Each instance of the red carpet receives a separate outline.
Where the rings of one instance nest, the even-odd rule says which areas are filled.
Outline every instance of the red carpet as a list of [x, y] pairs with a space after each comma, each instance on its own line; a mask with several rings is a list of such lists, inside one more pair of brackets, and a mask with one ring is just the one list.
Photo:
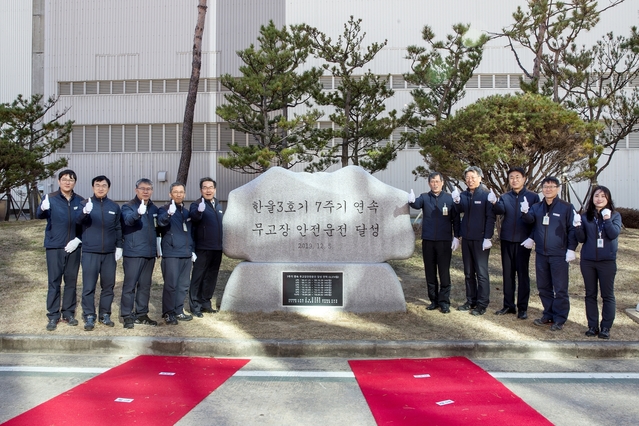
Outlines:
[[451, 358], [416, 359], [366, 360], [349, 361], [351, 368], [366, 399], [378, 425], [449, 425], [472, 424], [509, 425], [552, 425], [549, 421], [482, 369], [464, 357]]
[[228, 359], [152, 356], [139, 356], [92, 379], [8, 421], [4, 425], [127, 425], [131, 424], [157, 426], [174, 424], [249, 361], [242, 359]]

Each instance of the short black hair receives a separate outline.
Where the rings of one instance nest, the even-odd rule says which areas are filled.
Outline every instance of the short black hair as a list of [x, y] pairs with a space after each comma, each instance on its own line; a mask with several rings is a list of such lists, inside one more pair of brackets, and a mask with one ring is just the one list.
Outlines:
[[75, 172], [73, 170], [69, 169], [66, 169], [58, 173], [58, 180], [62, 179], [63, 176], [68, 175], [72, 178], [72, 179], [77, 181], [77, 177]]
[[201, 178], [199, 182], [200, 189], [202, 189], [204, 181], [205, 182], [212, 182], [215, 190], [216, 188], [216, 181], [209, 177], [203, 177], [205, 178]]
[[512, 172], [516, 172], [520, 173], [523, 177], [526, 177], [526, 174], [523, 168], [521, 167], [512, 167], [508, 170], [507, 175], [508, 177]]
[[543, 187], [543, 184], [551, 182], [558, 186], [561, 186], [559, 179], [553, 176], [547, 176], [542, 180], [541, 184]]
[[99, 182], [106, 181], [109, 188], [110, 188], [111, 184], [110, 180], [105, 176], [104, 175], [101, 175], [94, 177], [91, 182], [91, 186], [93, 187], [95, 182]]
[[431, 172], [428, 176], [428, 182], [430, 182], [430, 181], [438, 176], [443, 183], [444, 179], [443, 176], [440, 172], [434, 171], [435, 172]]

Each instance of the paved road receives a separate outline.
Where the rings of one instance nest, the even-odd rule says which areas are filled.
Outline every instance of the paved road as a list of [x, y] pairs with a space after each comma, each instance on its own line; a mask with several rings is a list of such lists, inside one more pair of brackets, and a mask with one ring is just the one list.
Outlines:
[[[345, 358], [252, 358], [249, 363], [181, 420], [177, 425], [344, 425], [359, 426], [376, 425]], [[476, 363], [489, 372], [556, 425], [635, 425], [639, 423], [639, 359], [613, 360], [571, 360], [559, 359], [544, 361], [532, 359], [475, 359]], [[7, 420], [81, 383], [107, 369], [126, 361], [132, 357], [111, 356], [0, 354], [0, 422]]]

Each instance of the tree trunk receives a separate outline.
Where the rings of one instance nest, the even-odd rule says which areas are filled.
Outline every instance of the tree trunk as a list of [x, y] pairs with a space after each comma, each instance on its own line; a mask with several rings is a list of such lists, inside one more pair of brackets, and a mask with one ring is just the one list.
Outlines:
[[185, 185], [187, 183], [192, 151], [192, 135], [195, 107], [199, 82], [201, 66], [202, 46], [202, 41], [205, 19], [207, 8], [207, 0], [199, 0], [198, 7], [198, 17], [194, 37], [193, 52], [192, 71], [189, 84], [189, 88], [186, 102], [182, 134], [182, 149], [176, 181]]

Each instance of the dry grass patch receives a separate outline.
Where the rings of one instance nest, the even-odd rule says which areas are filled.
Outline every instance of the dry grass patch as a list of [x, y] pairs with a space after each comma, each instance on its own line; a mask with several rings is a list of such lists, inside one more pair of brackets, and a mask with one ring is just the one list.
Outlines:
[[[413, 256], [405, 260], [389, 262], [396, 272], [401, 282], [407, 303], [407, 313], [372, 313], [368, 314], [336, 313], [309, 315], [297, 313], [255, 313], [245, 314], [226, 312], [211, 315], [175, 326], [166, 326], [161, 322], [159, 327], [137, 326], [132, 330], [125, 330], [118, 320], [123, 272], [119, 261], [112, 315], [116, 325], [114, 329], [99, 325], [91, 332], [85, 332], [81, 327], [71, 327], [61, 324], [53, 334], [45, 331], [47, 278], [45, 256], [42, 244], [45, 222], [41, 221], [0, 223], [0, 334], [32, 334], [191, 337], [238, 339], [244, 338], [310, 340], [316, 339], [365, 340], [589, 340], [583, 334], [586, 329], [583, 283], [577, 260], [570, 265], [570, 284], [571, 310], [566, 328], [560, 333], [551, 333], [548, 329], [532, 326], [532, 319], [540, 317], [542, 310], [534, 280], [534, 255], [531, 261], [532, 290], [528, 321], [517, 320], [514, 315], [496, 316], [492, 313], [502, 307], [501, 270], [499, 243], [492, 248], [490, 260], [491, 286], [491, 303], [486, 315], [479, 317], [456, 311], [455, 307], [465, 302], [464, 278], [460, 252], [454, 253], [451, 274], [453, 285], [451, 296], [452, 308], [449, 315], [424, 310], [428, 302], [421, 253], [421, 241], [417, 242]], [[639, 303], [637, 280], [639, 276], [639, 230], [626, 228], [620, 238], [616, 284], [617, 316], [612, 332], [612, 340], [639, 341], [639, 326], [627, 317], [622, 311]], [[162, 284], [159, 261], [154, 272], [149, 316], [160, 321]], [[239, 261], [224, 257], [215, 294], [219, 307], [226, 281]], [[77, 317], [82, 318], [79, 297], [81, 290], [81, 274], [78, 284], [78, 300]]]

